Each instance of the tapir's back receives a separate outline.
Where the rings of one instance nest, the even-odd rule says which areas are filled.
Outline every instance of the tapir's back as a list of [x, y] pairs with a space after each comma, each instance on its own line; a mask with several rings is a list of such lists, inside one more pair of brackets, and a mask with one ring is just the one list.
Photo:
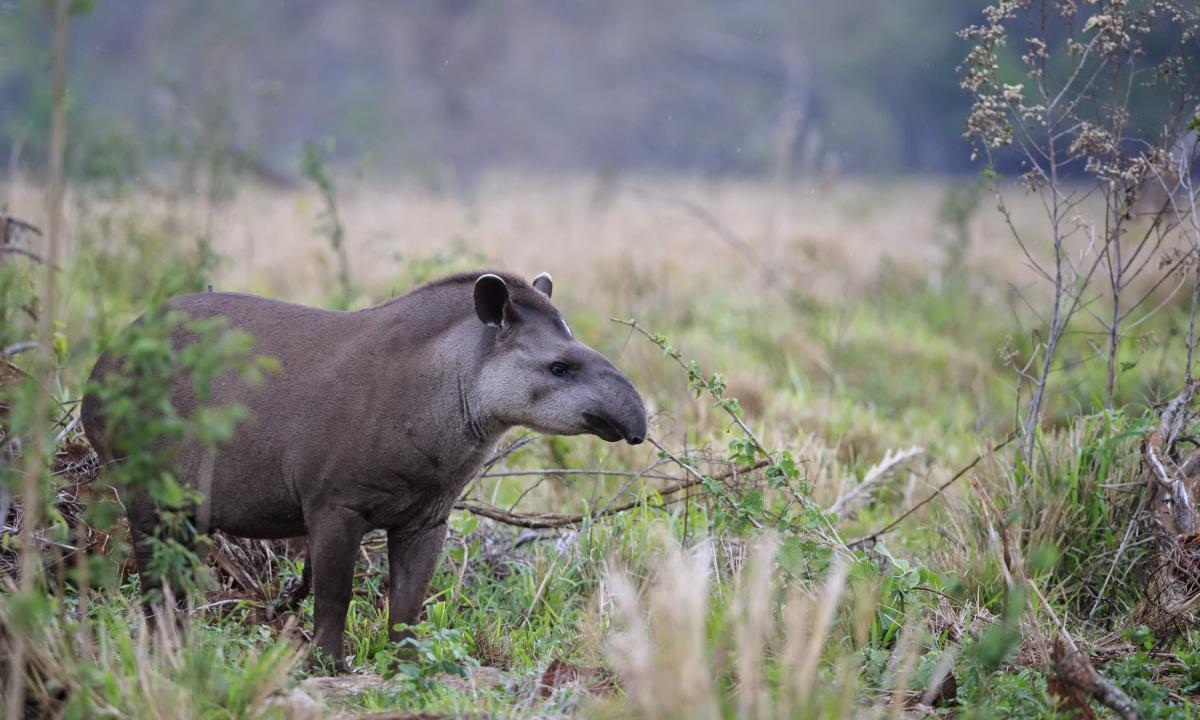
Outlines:
[[[226, 319], [228, 327], [249, 333], [255, 338], [254, 353], [275, 358], [294, 372], [305, 373], [312, 362], [312, 358], [321, 354], [322, 337], [337, 334], [333, 326], [339, 313], [301, 306], [249, 295], [226, 293], [202, 293], [172, 299], [168, 307], [194, 318], [220, 316]], [[83, 400], [81, 414], [89, 438], [98, 451], [105, 455], [104, 412], [97, 397], [89, 393]], [[185, 416], [190, 415], [195, 406], [188, 377], [177, 376], [172, 379], [176, 393], [176, 411]], [[97, 360], [90, 377], [92, 383], [102, 383], [107, 375], [119, 370], [123, 359], [107, 349]], [[235, 377], [222, 378], [214, 385], [212, 401], [218, 403], [227, 401], [223, 396], [235, 396], [244, 401], [244, 391]], [[195, 341], [195, 335], [179, 330], [173, 335], [176, 349]], [[145, 317], [140, 317], [126, 333], [145, 321]]]

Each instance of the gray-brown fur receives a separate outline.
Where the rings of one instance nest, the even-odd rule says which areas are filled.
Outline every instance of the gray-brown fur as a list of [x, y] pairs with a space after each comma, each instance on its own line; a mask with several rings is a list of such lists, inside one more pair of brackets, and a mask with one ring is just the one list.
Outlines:
[[[312, 585], [315, 598], [315, 644], [344, 669], [343, 635], [357, 547], [364, 533], [377, 528], [387, 529], [390, 571], [390, 623], [415, 624], [445, 536], [447, 516], [466, 483], [474, 477], [506, 429], [520, 425], [551, 434], [594, 434], [610, 441], [642, 442], [646, 432], [645, 409], [633, 385], [600, 354], [575, 339], [549, 298], [549, 277], [538, 277], [537, 287], [506, 273], [468, 273], [438, 280], [378, 307], [352, 313], [332, 312], [242, 294], [207, 293], [177, 298], [170, 305], [194, 317], [220, 316], [256, 337], [255, 353], [278, 358], [282, 369], [254, 387], [227, 376], [214, 384], [211, 403], [243, 403], [253, 414], [210, 462], [198, 444], [179, 447], [180, 478], [200, 488], [211, 465], [211, 490], [200, 522], [229, 534], [257, 538], [309, 537]], [[148, 559], [139, 540], [155, 532], [156, 515], [144, 497], [128, 502], [131, 531], [143, 575]], [[90, 396], [81, 409], [89, 438], [103, 456], [109, 440], [103, 436], [103, 408]], [[175, 378], [177, 411], [187, 416], [196, 408], [187, 377]], [[91, 374], [98, 383], [118, 368], [120, 359], [104, 354]]]

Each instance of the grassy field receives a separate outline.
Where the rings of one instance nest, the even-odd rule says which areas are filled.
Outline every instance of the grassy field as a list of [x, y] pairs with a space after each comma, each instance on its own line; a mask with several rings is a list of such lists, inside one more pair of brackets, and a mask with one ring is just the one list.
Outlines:
[[[470, 500], [520, 513], [584, 514], [629, 503], [628, 511], [551, 530], [527, 530], [459, 511], [413, 648], [393, 649], [386, 640], [386, 573], [376, 538], [365, 544], [349, 626], [353, 676], [326, 680], [292, 644], [311, 629], [311, 599], [295, 616], [273, 617], [263, 609], [297, 573], [303, 554], [256, 542], [236, 545], [229, 555], [259, 575], [249, 588], [218, 568], [206, 595], [193, 597], [188, 633], [144, 628], [118, 530], [95, 570], [113, 581], [83, 608], [75, 589], [52, 596], [42, 621], [25, 626], [37, 659], [29, 697], [69, 716], [302, 717], [338, 712], [442, 715], [645, 717], [1055, 717], [1057, 701], [1046, 686], [1055, 610], [1101, 672], [1138, 702], [1144, 717], [1195, 718], [1200, 679], [1196, 630], [1165, 631], [1147, 618], [1143, 594], [1154, 559], [1142, 503], [1141, 438], [1150, 430], [1156, 404], [1176, 393], [1183, 376], [1188, 294], [1154, 293], [1164, 306], [1125, 339], [1115, 408], [1101, 411], [1105, 363], [1086, 315], [1064, 342], [1039, 442], [1040, 465], [1018, 473], [1011, 448], [988, 454], [1014, 427], [1019, 403], [1017, 370], [1036, 348], [1034, 330], [1047, 295], [986, 195], [959, 226], [947, 220], [947, 184], [918, 178], [766, 182], [576, 177], [486, 180], [466, 196], [340, 181], [336, 211], [344, 230], [351, 292], [343, 292], [328, 231], [329, 207], [316, 192], [236, 188], [212, 203], [129, 189], [77, 188], [70, 195], [59, 331], [64, 339], [56, 398], [77, 399], [98, 348], [150, 303], [176, 269], [196, 284], [319, 305], [370, 306], [447, 272], [487, 267], [555, 277], [555, 301], [579, 335], [627, 372], [647, 400], [657, 443], [710, 478], [682, 493], [659, 494], [689, 473], [652, 446], [609, 446], [595, 439], [532, 438], [470, 486]], [[745, 435], [727, 411], [730, 397], [774, 464], [786, 453], [797, 469], [782, 481], [761, 470], [715, 481], [745, 457]], [[929, 496], [981, 453], [980, 464], [873, 543], [847, 547]], [[17, 183], [8, 194], [11, 214], [39, 224], [40, 189]], [[1038, 201], [1012, 189], [1016, 221], [1037, 235]], [[1013, 559], [1047, 603], [1032, 602], [1012, 581]], [[25, 609], [5, 600], [0, 619], [15, 624]], [[691, 377], [661, 344], [702, 369]], [[611, 319], [636, 319], [658, 342]]]

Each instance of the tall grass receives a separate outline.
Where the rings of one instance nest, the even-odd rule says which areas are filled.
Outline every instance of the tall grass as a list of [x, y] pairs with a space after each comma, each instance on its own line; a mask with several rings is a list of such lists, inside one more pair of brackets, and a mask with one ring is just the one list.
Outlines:
[[912, 619], [904, 627], [887, 664], [894, 682], [887, 688], [875, 688], [863, 680], [861, 650], [865, 647], [876, 608], [871, 587], [861, 586], [850, 592], [850, 565], [836, 561], [822, 582], [809, 584], [788, 577], [778, 566], [779, 540], [765, 535], [748, 550], [739, 570], [723, 582], [715, 572], [710, 542], [685, 549], [672, 539], [663, 539], [652, 573], [641, 588], [630, 571], [613, 565], [607, 575], [614, 627], [609, 644], [609, 659], [621, 678], [626, 695], [598, 712], [615, 717], [627, 713], [646, 718], [825, 718], [882, 717], [910, 702], [909, 683], [922, 634], [920, 621]]
[[[47, 598], [51, 609], [27, 630], [28, 668], [25, 672], [25, 716], [56, 717], [129, 717], [167, 720], [201, 718], [300, 718], [308, 716], [308, 708], [288, 703], [276, 696], [302, 657], [298, 648], [282, 640], [262, 647], [248, 646], [243, 639], [200, 627], [190, 627], [185, 633], [175, 617], [166, 616], [149, 625], [139, 604], [124, 596], [91, 605], [86, 632], [93, 633], [94, 651], [84, 655], [77, 642], [78, 624], [61, 619], [72, 609], [57, 608], [59, 598]], [[0, 627], [11, 633], [19, 605], [0, 602]]]

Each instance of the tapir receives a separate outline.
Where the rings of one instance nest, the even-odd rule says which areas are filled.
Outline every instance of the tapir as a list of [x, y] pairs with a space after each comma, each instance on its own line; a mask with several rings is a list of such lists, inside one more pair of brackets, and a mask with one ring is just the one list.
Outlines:
[[[199, 442], [177, 441], [177, 478], [202, 492], [207, 528], [242, 537], [272, 539], [307, 536], [310, 550], [303, 572], [314, 596], [314, 644], [338, 671], [345, 671], [344, 634], [358, 548], [364, 533], [386, 529], [389, 567], [389, 636], [397, 642], [405, 635], [394, 626], [416, 624], [446, 535], [448, 517], [463, 488], [481, 469], [506, 431], [518, 426], [553, 435], [591, 434], [610, 442], [642, 443], [647, 433], [645, 404], [631, 381], [606, 358], [580, 341], [551, 301], [552, 279], [545, 273], [528, 282], [500, 271], [449, 275], [378, 306], [350, 313], [325, 310], [241, 294], [209, 292], [175, 298], [168, 306], [191, 318], [218, 317], [255, 338], [254, 353], [275, 358], [278, 366], [257, 385], [247, 385], [232, 373], [212, 383], [208, 404], [240, 403], [250, 415], [215, 453]], [[152, 561], [146, 540], [158, 531], [158, 513], [148, 497], [125, 498], [134, 554], [144, 580]], [[106, 436], [103, 403], [89, 392], [80, 409], [87, 436], [102, 457], [117, 462], [107, 448], [120, 447], [119, 439]], [[189, 417], [198, 404], [189, 376], [172, 376], [172, 402], [180, 416]], [[122, 358], [106, 352], [99, 357], [89, 382], [99, 384], [122, 368]], [[187, 343], [186, 333], [175, 334], [176, 350]]]

